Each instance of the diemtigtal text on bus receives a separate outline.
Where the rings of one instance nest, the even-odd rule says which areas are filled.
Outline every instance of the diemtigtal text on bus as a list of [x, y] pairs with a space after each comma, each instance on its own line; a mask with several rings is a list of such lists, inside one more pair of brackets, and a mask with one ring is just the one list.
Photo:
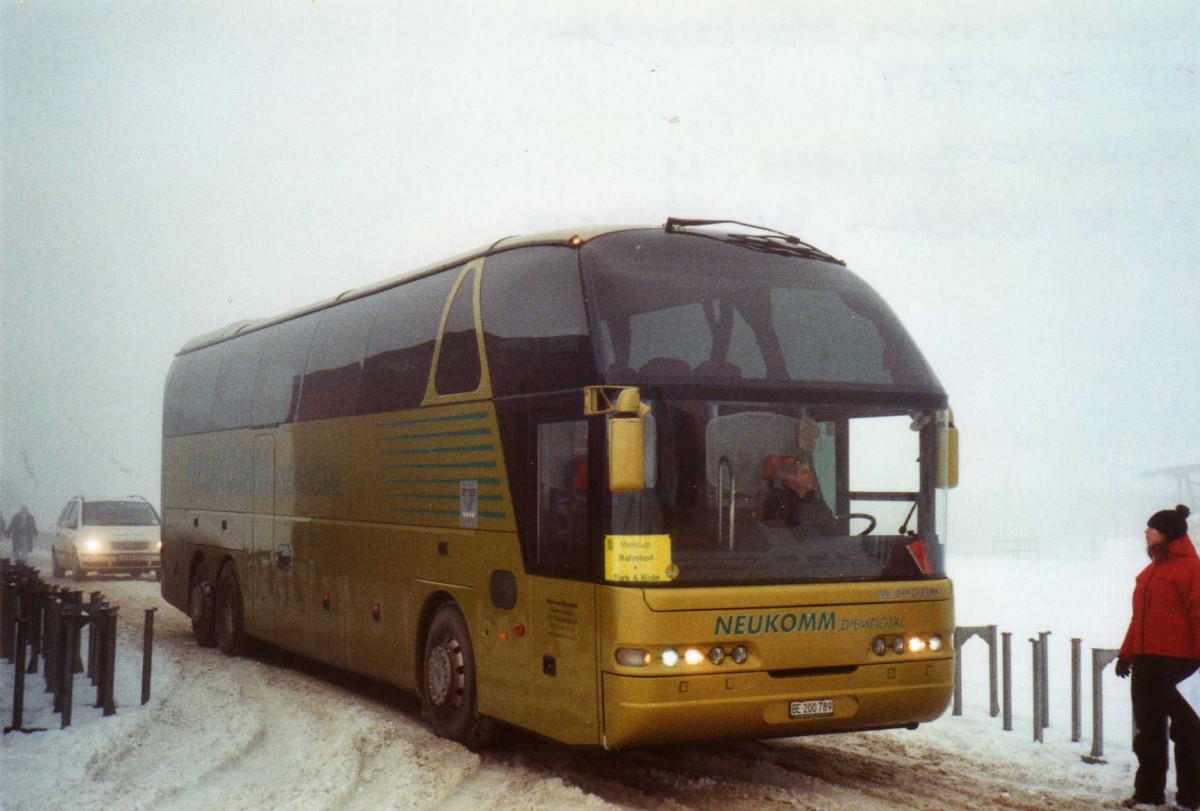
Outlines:
[[947, 490], [957, 482], [957, 436], [945, 390], [890, 307], [842, 262], [789, 234], [732, 221], [669, 219], [663, 226], [587, 228], [513, 238], [279, 317], [231, 325], [189, 342], [176, 356], [164, 390], [162, 594], [190, 616], [196, 641], [236, 655], [254, 638], [413, 691], [437, 734], [475, 747], [487, 742], [497, 723], [519, 727], [564, 743], [619, 748], [695, 740], [746, 739], [903, 727], [934, 720], [947, 708], [953, 685], [953, 597], [944, 565]]

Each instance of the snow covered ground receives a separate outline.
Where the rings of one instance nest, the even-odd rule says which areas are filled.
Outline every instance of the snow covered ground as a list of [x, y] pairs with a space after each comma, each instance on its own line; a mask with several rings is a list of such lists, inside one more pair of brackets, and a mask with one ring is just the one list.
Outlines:
[[[493, 749], [477, 754], [435, 737], [421, 721], [415, 697], [268, 649], [237, 660], [193, 645], [185, 616], [161, 601], [156, 582], [113, 580], [92, 584], [121, 608], [116, 717], [103, 718], [84, 679], [77, 682], [73, 726], [61, 731], [37, 675], [27, 683], [25, 725], [48, 731], [0, 737], [0, 807], [7, 809], [89, 808], [156, 809], [476, 809], [610, 808], [635, 809], [1079, 809], [1116, 806], [1130, 792], [1133, 765], [1127, 685], [1105, 670], [1105, 765], [1087, 765], [1080, 758], [1091, 751], [1090, 647], [1118, 647], [1126, 623], [1133, 578], [1143, 563], [1139, 534], [1098, 546], [1094, 558], [1046, 557], [1036, 560], [951, 556], [960, 626], [995, 624], [1012, 633], [1014, 730], [1008, 733], [988, 712], [987, 645], [975, 638], [963, 648], [964, 714], [910, 730], [759, 742], [681, 746], [629, 752], [572, 749], [511, 732]], [[1051, 725], [1042, 744], [1032, 741], [1030, 637], [1048, 629], [1050, 636]], [[140, 706], [141, 632], [144, 609], [158, 607], [153, 690], [149, 704]], [[1071, 636], [1083, 638], [1083, 741], [1071, 743], [1070, 642]], [[13, 666], [0, 662], [0, 722], [11, 724]], [[39, 547], [32, 562], [48, 573], [48, 553]]]

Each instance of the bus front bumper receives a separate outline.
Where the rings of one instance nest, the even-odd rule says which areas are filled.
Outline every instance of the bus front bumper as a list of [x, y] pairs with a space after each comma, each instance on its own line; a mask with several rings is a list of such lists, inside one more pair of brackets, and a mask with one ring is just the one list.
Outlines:
[[[861, 666], [849, 672], [773, 676], [766, 672], [642, 677], [603, 673], [605, 725], [603, 743], [607, 749], [700, 740], [757, 739], [905, 726], [931, 721], [944, 713], [953, 692], [953, 658]], [[811, 713], [793, 718], [795, 712]]]

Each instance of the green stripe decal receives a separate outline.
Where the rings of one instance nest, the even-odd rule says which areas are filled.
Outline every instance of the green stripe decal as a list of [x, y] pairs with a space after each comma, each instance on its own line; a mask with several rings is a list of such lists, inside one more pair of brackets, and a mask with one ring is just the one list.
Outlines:
[[435, 432], [416, 434], [401, 434], [382, 437], [380, 441], [393, 442], [421, 439], [442, 438], [460, 438], [480, 436], [490, 436], [492, 431], [488, 428], [479, 428], [470, 430]]
[[497, 466], [495, 461], [478, 461], [476, 462], [450, 463], [437, 463], [415, 464], [403, 465], [399, 464], [393, 465], [384, 465], [382, 469], [389, 470], [422, 469], [437, 469], [442, 470], [465, 469], [495, 469]]
[[452, 453], [476, 453], [493, 451], [495, 446], [491, 443], [474, 445], [452, 446], [436, 448], [418, 448], [391, 450], [383, 450], [379, 452], [384, 456], [409, 455], [445, 454]]
[[410, 425], [419, 425], [469, 421], [482, 419], [486, 419], [488, 415], [487, 412], [474, 412], [470, 413], [441, 417], [416, 418], [407, 420], [400, 420], [378, 423], [382, 427], [392, 427]]

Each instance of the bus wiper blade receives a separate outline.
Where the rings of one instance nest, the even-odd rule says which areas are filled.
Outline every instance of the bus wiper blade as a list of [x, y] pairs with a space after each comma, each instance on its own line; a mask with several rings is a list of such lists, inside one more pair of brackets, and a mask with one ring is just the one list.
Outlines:
[[786, 256], [795, 256], [823, 261], [845, 266], [846, 262], [792, 236], [734, 234], [728, 234], [725, 238], [729, 241], [751, 249]]
[[[845, 262], [792, 235], [773, 229], [733, 220], [687, 219], [671, 217], [667, 219], [664, 229], [667, 233], [693, 233], [700, 236], [725, 240], [750, 249], [785, 256], [795, 256], [829, 262], [844, 266]], [[765, 233], [753, 234], [728, 232], [722, 235], [697, 231], [688, 231], [687, 229], [715, 225], [734, 225], [753, 229]]]

